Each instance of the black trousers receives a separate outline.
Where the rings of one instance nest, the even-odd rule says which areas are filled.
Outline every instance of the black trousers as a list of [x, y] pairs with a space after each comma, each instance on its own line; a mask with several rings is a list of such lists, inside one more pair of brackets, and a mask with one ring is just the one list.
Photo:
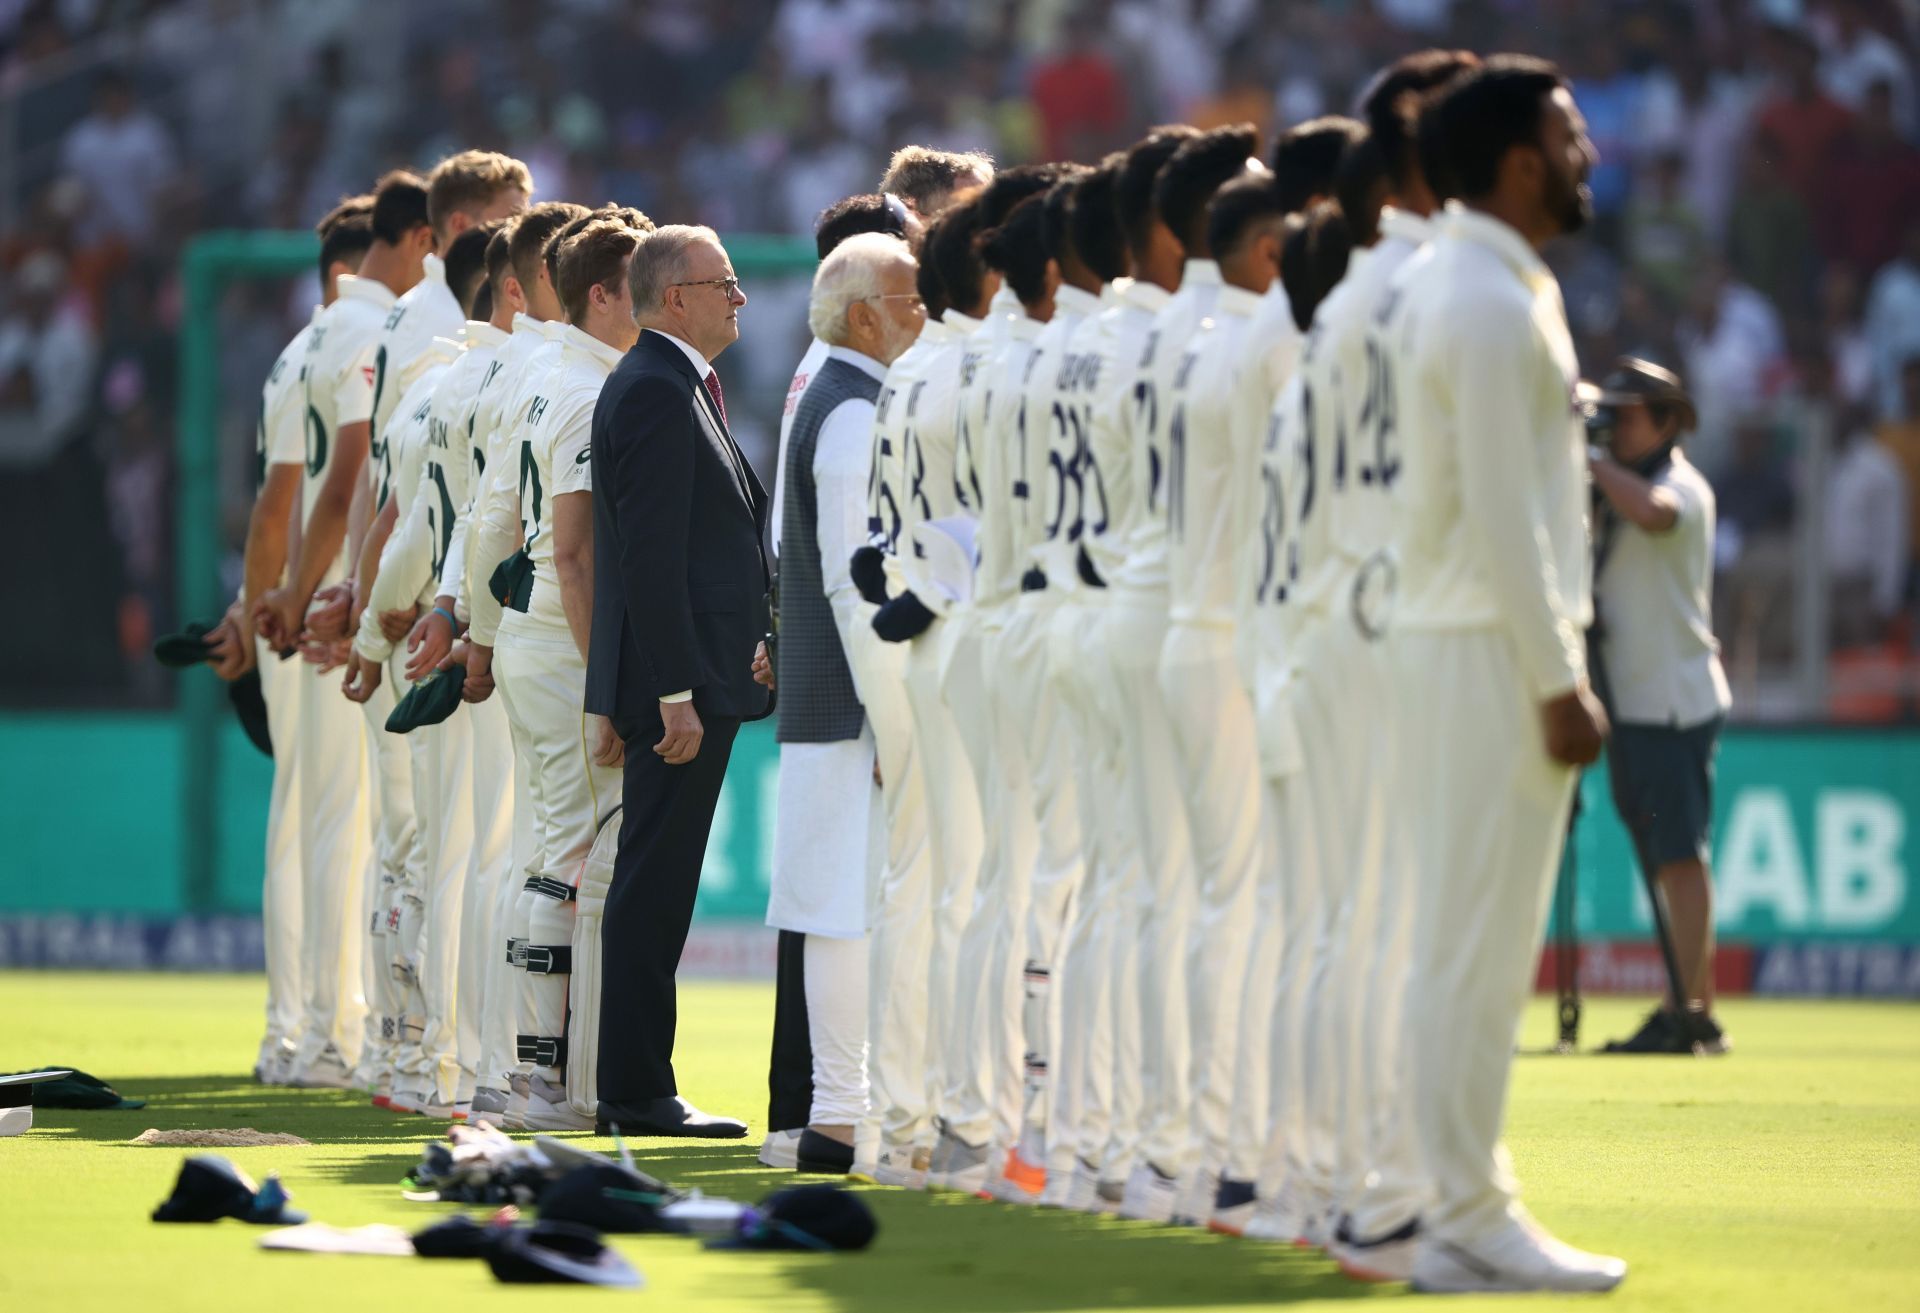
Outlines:
[[772, 1131], [803, 1129], [810, 1121], [813, 1090], [810, 1035], [805, 992], [804, 955], [805, 934], [783, 930], [778, 933], [778, 948], [775, 1009], [769, 1071], [768, 1128]]
[[632, 1105], [678, 1094], [672, 1062], [677, 1024], [676, 971], [688, 932], [712, 822], [739, 720], [703, 716], [704, 737], [696, 759], [679, 767], [665, 764], [652, 750], [663, 731], [657, 718], [627, 739], [620, 846], [602, 920], [603, 975], [599, 1040], [599, 1102]]

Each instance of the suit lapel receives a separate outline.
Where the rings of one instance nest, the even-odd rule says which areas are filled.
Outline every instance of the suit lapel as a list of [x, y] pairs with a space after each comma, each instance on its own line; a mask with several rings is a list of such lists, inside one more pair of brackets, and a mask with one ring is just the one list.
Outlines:
[[684, 352], [662, 334], [643, 331], [639, 340], [655, 353], [657, 358], [675, 368], [690, 381], [696, 404], [703, 418], [708, 440], [730, 472], [755, 524], [759, 526], [764, 516], [766, 495], [751, 467], [731, 436], [729, 427], [719, 412], [701, 374], [695, 368]]

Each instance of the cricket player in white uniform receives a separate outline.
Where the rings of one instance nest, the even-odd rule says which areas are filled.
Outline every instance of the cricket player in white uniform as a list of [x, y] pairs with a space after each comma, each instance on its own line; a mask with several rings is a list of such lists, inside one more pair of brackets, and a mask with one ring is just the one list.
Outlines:
[[[498, 617], [497, 602], [490, 602], [491, 568], [474, 560], [483, 494], [500, 479], [494, 530], [510, 539], [519, 527], [517, 485], [520, 455], [511, 418], [530, 364], [559, 337], [564, 317], [543, 252], [557, 232], [589, 213], [583, 206], [547, 201], [517, 218], [503, 248], [498, 237], [488, 246], [490, 280], [516, 309], [510, 333], [481, 381], [469, 427], [473, 464], [468, 500], [458, 505], [434, 611], [422, 617], [410, 639], [409, 678], [418, 681], [449, 659], [460, 626], [471, 621], [476, 597]], [[528, 799], [530, 764], [521, 758], [501, 700], [494, 698], [493, 648], [469, 642], [463, 697], [475, 715], [475, 817], [491, 815], [485, 804], [509, 796], [509, 827], [504, 848], [496, 843], [483, 852], [470, 902], [491, 899], [489, 912], [476, 912], [470, 932], [483, 935], [485, 964], [473, 1113], [501, 1122], [523, 1109], [530, 1083], [518, 1060], [518, 1017], [524, 977], [524, 882], [533, 854], [532, 809]]]
[[1012, 522], [1011, 561], [1019, 576], [1019, 597], [1001, 645], [1001, 669], [1018, 672], [1005, 691], [1031, 775], [1040, 846], [1030, 888], [1024, 971], [1025, 1097], [1018, 1141], [1008, 1152], [1000, 1194], [1012, 1202], [1037, 1203], [1052, 1189], [1051, 1203], [1064, 1203], [1072, 1172], [1072, 1149], [1062, 1140], [1058, 1163], [1050, 1163], [1053, 1061], [1061, 1046], [1061, 998], [1056, 978], [1077, 896], [1085, 878], [1087, 846], [1082, 825], [1078, 740], [1051, 665], [1062, 608], [1078, 589], [1077, 560], [1072, 560], [1057, 585], [1045, 571], [1049, 531], [1077, 558], [1078, 527], [1066, 524], [1072, 451], [1063, 449], [1054, 465], [1055, 434], [1073, 434], [1059, 390], [1075, 331], [1099, 308], [1100, 278], [1078, 255], [1069, 236], [1075, 192], [1087, 170], [1074, 170], [1015, 213], [1029, 219], [1002, 229], [1025, 248], [1010, 261], [1008, 277], [1018, 286], [1040, 272], [1051, 284], [1052, 313], [1033, 344], [1015, 428], [1009, 504], [1018, 512]]
[[[367, 480], [375, 354], [383, 325], [398, 296], [416, 284], [434, 241], [421, 180], [405, 173], [386, 176], [376, 191], [372, 219], [374, 238], [358, 276], [339, 279], [340, 295], [313, 326], [306, 366], [307, 446], [300, 553], [286, 583], [263, 594], [254, 604], [255, 623], [273, 646], [287, 647], [306, 629], [309, 604], [324, 585], [329, 592], [323, 603], [343, 625], [351, 594], [347, 531], [351, 502]], [[365, 759], [360, 717], [316, 671], [302, 707], [304, 797], [309, 803], [303, 818], [303, 934], [307, 951], [303, 964], [308, 999], [306, 1027], [295, 1062], [295, 1082], [348, 1087], [364, 1056], [367, 1007], [363, 982], [370, 880], [404, 865], [411, 837], [368, 860], [363, 842], [370, 800], [364, 767], [349, 766], [343, 754]], [[348, 817], [361, 827], [352, 837], [341, 830]]]
[[1400, 704], [1424, 711], [1398, 723], [1402, 768], [1422, 787], [1403, 790], [1404, 822], [1420, 857], [1408, 1033], [1420, 1150], [1433, 1182], [1410, 1275], [1415, 1289], [1432, 1291], [1609, 1290], [1626, 1275], [1623, 1261], [1580, 1252], [1548, 1235], [1520, 1206], [1500, 1138], [1516, 1028], [1531, 985], [1578, 768], [1597, 758], [1607, 725], [1586, 676], [1583, 632], [1591, 620], [1586, 441], [1574, 398], [1579, 372], [1558, 286], [1537, 248], [1587, 221], [1595, 153], [1566, 83], [1549, 63], [1503, 55], [1448, 86], [1421, 131], [1439, 143], [1462, 203], [1450, 203], [1427, 261], [1409, 274], [1386, 320], [1396, 374], [1386, 381], [1400, 426], [1397, 537], [1401, 575], [1392, 638]]
[[231, 637], [229, 653], [215, 664], [223, 679], [242, 674], [249, 656], [259, 667], [275, 752], [275, 779], [269, 813], [266, 874], [262, 909], [268, 976], [268, 1032], [257, 1073], [265, 1083], [286, 1084], [305, 1019], [303, 830], [306, 810], [298, 784], [304, 737], [299, 730], [304, 681], [312, 673], [255, 632], [255, 605], [268, 590], [280, 586], [297, 558], [303, 515], [301, 492], [307, 449], [305, 370], [314, 327], [339, 295], [339, 277], [355, 273], [372, 241], [370, 195], [343, 202], [315, 225], [321, 244], [319, 267], [323, 299], [312, 318], [280, 354], [263, 389], [260, 429], [260, 482], [248, 529], [242, 591], [225, 624]]
[[[1115, 1132], [1115, 992], [1109, 964], [1116, 950], [1115, 890], [1125, 882], [1119, 868], [1138, 865], [1137, 849], [1128, 839], [1116, 735], [1111, 733], [1103, 683], [1088, 672], [1103, 657], [1097, 641], [1104, 590], [1092, 586], [1082, 539], [1107, 520], [1105, 492], [1086, 448], [1103, 347], [1130, 263], [1113, 201], [1124, 154], [1114, 154], [1098, 168], [1049, 192], [1050, 220], [1066, 186], [1066, 230], [1053, 238], [1063, 282], [1056, 291], [1055, 315], [1038, 346], [1051, 360], [1037, 367], [1027, 405], [1045, 416], [1044, 441], [1032, 439], [1040, 513], [1029, 555], [1046, 587], [1023, 595], [1022, 605], [1049, 618], [1044, 678], [1060, 709], [1058, 731], [1078, 813], [1080, 880], [1062, 911], [1067, 924], [1049, 931], [1044, 892], [1036, 892], [1029, 950], [1029, 990], [1037, 967], [1048, 970], [1053, 1016], [1044, 1082], [1029, 1102], [1026, 1127], [1043, 1126], [1044, 1205], [1090, 1210], [1107, 1206], [1099, 1191], [1102, 1164]], [[1115, 1175], [1110, 1193], [1117, 1201], [1123, 1173]], [[1048, 933], [1060, 936], [1050, 954], [1045, 946]]]
[[[1201, 1139], [1192, 1214], [1210, 1221], [1221, 1206], [1232, 1217], [1250, 1210], [1257, 1158], [1267, 1120], [1265, 1085], [1243, 1069], [1265, 1067], [1275, 977], [1269, 970], [1260, 994], [1249, 984], [1256, 926], [1284, 915], [1268, 873], [1276, 862], [1263, 844], [1260, 782], [1253, 703], [1240, 677], [1235, 638], [1235, 565], [1252, 528], [1251, 501], [1242, 495], [1267, 425], [1263, 393], [1244, 378], [1250, 322], [1277, 277], [1283, 201], [1264, 167], [1222, 187], [1208, 207], [1206, 249], [1220, 268], [1224, 285], [1175, 372], [1167, 456], [1168, 579], [1172, 622], [1161, 651], [1161, 681], [1180, 745], [1202, 899], [1192, 947], [1195, 964], [1215, 963], [1194, 973], [1196, 1129]], [[1197, 1038], [1202, 1033], [1216, 1037], [1203, 1048]]]
[[[1133, 279], [1098, 318], [1075, 392], [1086, 437], [1080, 478], [1087, 518], [1082, 540], [1088, 576], [1100, 582], [1086, 600], [1097, 618], [1086, 627], [1083, 650], [1089, 713], [1097, 707], [1101, 724], [1088, 730], [1106, 738], [1104, 757], [1121, 801], [1116, 814], [1124, 829], [1102, 840], [1120, 859], [1113, 863], [1113, 888], [1088, 895], [1112, 917], [1111, 929], [1096, 925], [1088, 930], [1089, 941], [1111, 944], [1113, 1043], [1112, 1113], [1105, 1142], [1091, 1139], [1101, 1128], [1097, 1118], [1084, 1119], [1068, 1206], [1093, 1212], [1117, 1207], [1140, 1159], [1150, 1084], [1163, 1074], [1146, 1069], [1143, 1009], [1150, 994], [1157, 1000], [1161, 985], [1144, 981], [1140, 910], [1150, 898], [1150, 874], [1164, 855], [1154, 848], [1141, 797], [1155, 785], [1146, 776], [1170, 769], [1173, 748], [1163, 735], [1157, 761], [1148, 762], [1138, 751], [1140, 710], [1130, 704], [1117, 645], [1126, 638], [1115, 581], [1124, 567], [1131, 528], [1143, 498], [1135, 493], [1143, 474], [1133, 447], [1127, 416], [1148, 336], [1184, 273], [1184, 252], [1153, 206], [1153, 188], [1158, 171], [1195, 132], [1186, 128], [1162, 128], [1130, 149], [1116, 179], [1114, 205], [1131, 260]], [[1150, 730], [1165, 730], [1164, 715], [1150, 715]], [[1151, 709], [1163, 707], [1155, 682]], [[1097, 1185], [1089, 1196], [1087, 1177]]]
[[[1328, 1247], [1350, 1277], [1383, 1281], [1405, 1280], [1411, 1271], [1426, 1176], [1417, 1159], [1400, 1046], [1402, 1006], [1410, 970], [1415, 853], [1398, 827], [1393, 735], [1400, 718], [1384, 636], [1394, 578], [1392, 492], [1399, 475], [1399, 427], [1390, 348], [1376, 326], [1391, 306], [1393, 280], [1427, 239], [1434, 197], [1421, 172], [1414, 140], [1415, 107], [1421, 94], [1478, 62], [1453, 51], [1428, 51], [1405, 57], [1378, 76], [1362, 102], [1370, 127], [1365, 153], [1379, 167], [1350, 169], [1350, 174], [1385, 179], [1384, 203], [1377, 215], [1347, 213], [1349, 228], [1369, 250], [1338, 295], [1344, 313], [1325, 322], [1322, 349], [1336, 382], [1335, 463], [1325, 499], [1331, 584], [1329, 620], [1305, 686], [1330, 704], [1321, 726], [1332, 729], [1312, 754], [1338, 810], [1322, 823], [1349, 842], [1351, 863], [1334, 871], [1345, 882], [1350, 914], [1339, 997], [1346, 1002], [1345, 1105], [1359, 1113], [1359, 1125], [1342, 1143], [1358, 1160], [1342, 1160], [1338, 1185], [1343, 1212]], [[1363, 209], [1350, 176], [1342, 181], [1343, 208]]]
[[[909, 587], [895, 587], [896, 594], [876, 615], [872, 624], [879, 637], [906, 645], [906, 686], [916, 752], [927, 797], [927, 825], [933, 853], [927, 996], [928, 1065], [934, 1118], [942, 1115], [948, 1089], [963, 1079], [970, 1055], [958, 1032], [959, 945], [973, 907], [984, 839], [980, 801], [959, 726], [943, 695], [942, 677], [955, 629], [943, 597], [918, 598]], [[966, 203], [941, 216], [927, 232], [920, 263], [932, 269], [920, 292], [935, 291], [949, 305], [923, 329], [919, 386], [906, 395], [900, 450], [899, 496], [901, 557], [911, 554], [914, 535], [923, 526], [970, 515], [971, 501], [962, 502], [957, 452], [961, 376], [967, 342], [982, 322], [993, 287], [972, 249], [976, 207]], [[934, 1150], [917, 1131], [915, 1156], [903, 1172], [897, 1164], [884, 1165], [874, 1176], [885, 1184], [926, 1185]], [[923, 1168], [919, 1147], [929, 1150]]]
[[[620, 753], [607, 745], [611, 730], [583, 712], [586, 652], [591, 628], [591, 467], [588, 458], [592, 412], [605, 379], [637, 337], [625, 272], [643, 232], [623, 219], [607, 218], [555, 235], [555, 286], [568, 317], [554, 362], [542, 371], [536, 351], [514, 406], [520, 445], [520, 514], [532, 586], [524, 602], [514, 593], [503, 616], [493, 596], [473, 596], [469, 642], [497, 649], [499, 683], [521, 759], [531, 766], [528, 794], [535, 828], [534, 857], [527, 870], [528, 911], [525, 984], [519, 1016], [518, 1057], [532, 1069], [525, 1123], [529, 1129], [592, 1129], [592, 1112], [569, 1101], [566, 1067], [587, 1060], [591, 1037], [568, 1032], [569, 987], [581, 1007], [598, 981], [570, 981], [572, 906], [580, 865], [600, 828], [620, 799]], [[499, 558], [512, 541], [493, 534], [493, 507], [485, 502], [475, 510], [481, 536], [470, 545], [470, 565]]]
[[[1046, 629], [1018, 602], [1029, 581], [1028, 521], [1035, 513], [1028, 458], [1044, 440], [1041, 409], [1028, 410], [1028, 389], [1039, 339], [1052, 316], [1059, 275], [1046, 244], [1046, 194], [1043, 188], [1020, 201], [982, 242], [982, 256], [1021, 306], [993, 366], [991, 411], [984, 444], [978, 447], [983, 495], [975, 599], [977, 614], [990, 617], [983, 651], [996, 766], [1004, 795], [1007, 864], [998, 896], [989, 905], [999, 924], [989, 980], [999, 995], [987, 1015], [994, 1024], [1011, 1028], [1013, 1047], [996, 1051], [1009, 1065], [996, 1077], [994, 1142], [999, 1155], [989, 1175], [996, 1196], [1036, 1203], [1044, 1184], [1043, 1128], [1027, 1130], [1023, 1111], [1044, 1068], [1049, 1005], [1044, 977], [1035, 991], [1029, 947], [1033, 891], [1039, 887], [1056, 906], [1080, 880], [1081, 862], [1077, 818], [1059, 735], [1057, 704], [1046, 691]], [[1051, 754], [1062, 757], [1052, 768], [1044, 798], [1038, 786], [1035, 760]], [[1056, 928], [1065, 912], [1063, 906], [1038, 917]], [[1046, 936], [1049, 956], [1057, 928]]]
[[[1180, 244], [1185, 259], [1178, 289], [1153, 317], [1120, 415], [1134, 473], [1123, 543], [1125, 555], [1111, 581], [1114, 591], [1109, 635], [1120, 702], [1134, 712], [1123, 723], [1123, 739], [1136, 763], [1134, 804], [1140, 808], [1149, 887], [1134, 911], [1141, 940], [1142, 1056], [1146, 1090], [1140, 1154], [1129, 1175], [1122, 1217], [1202, 1224], [1211, 1214], [1215, 1184], [1200, 1164], [1194, 1118], [1195, 1087], [1213, 1078], [1214, 1061], [1224, 1063], [1230, 1102], [1232, 1037], [1216, 1033], [1210, 1001], [1220, 971], [1237, 984], [1244, 971], [1246, 918], [1226, 940], [1195, 956], [1191, 947], [1201, 911], [1203, 877], [1228, 884], [1225, 901], [1250, 903], [1257, 852], [1257, 825], [1228, 863], [1205, 873], [1196, 865], [1186, 779], [1195, 767], [1186, 758], [1174, 708], [1161, 690], [1161, 649], [1169, 622], [1167, 509], [1175, 395], [1185, 347], [1214, 308], [1222, 281], [1205, 245], [1205, 206], [1213, 191], [1248, 167], [1256, 138], [1252, 127], [1245, 125], [1198, 135], [1181, 146], [1156, 175], [1153, 202], [1156, 219]], [[1196, 1055], [1208, 1061], [1204, 1070], [1193, 1065]]]

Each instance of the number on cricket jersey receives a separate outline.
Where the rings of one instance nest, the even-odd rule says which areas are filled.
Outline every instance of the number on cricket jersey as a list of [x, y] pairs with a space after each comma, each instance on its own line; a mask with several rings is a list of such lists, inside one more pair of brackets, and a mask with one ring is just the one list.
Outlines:
[[869, 509], [868, 532], [870, 542], [891, 544], [897, 540], [901, 525], [898, 504], [884, 474], [893, 457], [893, 444], [887, 428], [889, 413], [896, 398], [896, 389], [884, 386], [877, 399], [867, 495]]
[[[522, 510], [523, 542], [530, 546], [540, 526], [543, 506], [543, 488], [535, 459], [532, 440], [525, 440], [522, 444], [519, 477], [519, 486]], [[530, 411], [530, 422], [537, 422], [537, 415], [545, 406], [545, 399], [536, 398]]]
[[1396, 443], [1396, 398], [1391, 359], [1378, 340], [1370, 335], [1366, 343], [1367, 379], [1356, 442], [1364, 451], [1371, 440], [1373, 459], [1360, 465], [1358, 473], [1361, 485], [1391, 489], [1400, 467]]
[[437, 491], [437, 498], [428, 502], [428, 521], [432, 554], [432, 574], [437, 579], [442, 572], [450, 545], [455, 514], [455, 510], [446, 482], [444, 470], [439, 461], [430, 461], [428, 465], [428, 476]]
[[1170, 535], [1178, 538], [1183, 534], [1187, 452], [1187, 390], [1191, 374], [1197, 363], [1199, 353], [1190, 351], [1184, 355], [1176, 373], [1175, 386], [1175, 401], [1168, 425], [1168, 486], [1167, 509]]
[[319, 478], [326, 467], [329, 447], [329, 439], [325, 423], [315, 408], [309, 404], [306, 410], [306, 473], [308, 478]]
[[[1084, 526], [1085, 495], [1079, 456], [1084, 440], [1078, 412], [1057, 400], [1051, 409], [1051, 424], [1059, 439], [1049, 443], [1050, 502], [1053, 512], [1044, 532], [1048, 541], [1058, 538], [1064, 529], [1068, 541], [1078, 541]], [[1067, 518], [1070, 493], [1073, 507], [1071, 519]]]

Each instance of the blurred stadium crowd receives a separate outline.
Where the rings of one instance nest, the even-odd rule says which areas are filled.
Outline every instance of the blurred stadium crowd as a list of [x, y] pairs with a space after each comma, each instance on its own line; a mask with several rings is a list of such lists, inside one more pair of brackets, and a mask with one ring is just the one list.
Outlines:
[[[29, 640], [0, 657], [1, 698], [17, 704], [165, 701], [172, 693], [144, 656], [149, 636], [172, 625], [173, 451], [179, 253], [197, 231], [300, 227], [388, 166], [429, 161], [467, 145], [503, 149], [530, 163], [541, 197], [634, 204], [664, 221], [709, 223], [723, 233], [807, 233], [826, 204], [871, 188], [892, 148], [910, 142], [988, 151], [1002, 162], [1098, 157], [1156, 121], [1255, 122], [1265, 133], [1348, 105], [1366, 71], [1426, 44], [1529, 51], [1557, 60], [1571, 76], [1603, 161], [1593, 180], [1599, 223], [1552, 256], [1589, 371], [1627, 350], [1670, 363], [1686, 376], [1703, 416], [1693, 455], [1717, 485], [1721, 520], [1718, 620], [1740, 711], [1884, 720], [1916, 718], [1912, 650], [1920, 480], [1920, 3], [1907, 0], [545, 0], [0, 0], [0, 515], [19, 541], [49, 549], [19, 589], [27, 614], [63, 617], [57, 641]], [[314, 299], [310, 285], [237, 283], [223, 309], [223, 504], [237, 544], [251, 491], [251, 431], [260, 378]], [[786, 295], [750, 281], [741, 437], [769, 482], [779, 402], [804, 337], [803, 282]], [[1809, 549], [1823, 557], [1832, 686], [1818, 704], [1765, 697], [1767, 674], [1796, 664], [1796, 605]]]

